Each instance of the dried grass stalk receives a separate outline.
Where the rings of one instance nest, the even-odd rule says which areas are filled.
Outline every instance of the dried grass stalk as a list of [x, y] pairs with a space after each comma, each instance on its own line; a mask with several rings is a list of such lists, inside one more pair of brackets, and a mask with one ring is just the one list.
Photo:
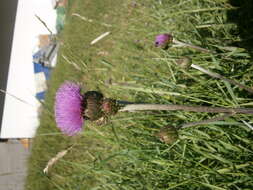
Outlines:
[[43, 171], [46, 175], [47, 174], [49, 173], [49, 169], [60, 159], [68, 153], [68, 151], [74, 146], [71, 146], [71, 147], [58, 153], [57, 154], [57, 155], [49, 160], [46, 166]]

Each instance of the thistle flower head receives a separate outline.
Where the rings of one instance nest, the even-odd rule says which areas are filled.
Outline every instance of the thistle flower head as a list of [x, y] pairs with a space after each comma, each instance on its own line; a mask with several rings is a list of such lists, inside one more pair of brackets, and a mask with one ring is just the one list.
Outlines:
[[83, 101], [83, 97], [80, 92], [82, 88], [78, 85], [74, 83], [70, 82], [65, 82], [65, 83], [61, 85], [56, 94], [55, 101], [55, 116], [57, 127], [64, 133], [70, 136], [74, 135], [80, 131], [81, 131], [83, 124], [84, 120], [82, 116], [83, 112], [83, 106], [82, 108]]
[[155, 41], [155, 46], [158, 47], [166, 48], [170, 42], [171, 44], [173, 40], [173, 38], [171, 34], [159, 34], [161, 35], [157, 35]]

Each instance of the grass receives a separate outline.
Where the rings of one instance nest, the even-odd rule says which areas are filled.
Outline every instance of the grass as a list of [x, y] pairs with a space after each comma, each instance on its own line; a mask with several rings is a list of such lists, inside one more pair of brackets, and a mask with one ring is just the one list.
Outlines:
[[[82, 133], [74, 137], [67, 137], [61, 134], [55, 125], [53, 110], [55, 93], [60, 84], [66, 80], [76, 81], [83, 85], [85, 90], [98, 90], [108, 97], [130, 101], [154, 103], [198, 105], [233, 107], [253, 107], [252, 95], [226, 82], [212, 78], [194, 69], [184, 70], [175, 64], [177, 60], [185, 56], [190, 57], [193, 63], [214, 71], [252, 87], [253, 67], [251, 63], [251, 52], [243, 46], [237, 46], [243, 39], [237, 34], [238, 26], [229, 20], [229, 14], [237, 10], [226, 0], [157, 1], [153, 0], [140, 1], [120, 0], [89, 0], [85, 1], [77, 0], [71, 2], [68, 12], [65, 28], [59, 39], [62, 43], [59, 55], [58, 63], [51, 78], [43, 111], [41, 115], [41, 123], [33, 142], [32, 153], [28, 163], [29, 167], [26, 185], [27, 190], [38, 190], [51, 189], [68, 190], [123, 189], [127, 190], [138, 189], [216, 189], [253, 189], [253, 131], [245, 125], [253, 123], [253, 117], [249, 115], [236, 115], [225, 120], [180, 130], [180, 139], [172, 145], [167, 145], [159, 141], [154, 134], [164, 126], [171, 125], [176, 127], [188, 122], [192, 122], [213, 117], [215, 114], [185, 112], [181, 111], [164, 112], [121, 113], [111, 119], [110, 123], [103, 126], [97, 126], [90, 122], [86, 122]], [[187, 48], [171, 48], [167, 50], [153, 47], [155, 35], [169, 31], [179, 40], [194, 44], [209, 49], [215, 53], [203, 53]], [[72, 149], [52, 167], [48, 175], [44, 174], [43, 170], [49, 160], [59, 152], [70, 147], [74, 145]], [[108, 30], [112, 33], [91, 47], [90, 42]], [[93, 21], [86, 21], [77, 16], [72, 16], [73, 12]], [[108, 85], [109, 80], [115, 85]]]

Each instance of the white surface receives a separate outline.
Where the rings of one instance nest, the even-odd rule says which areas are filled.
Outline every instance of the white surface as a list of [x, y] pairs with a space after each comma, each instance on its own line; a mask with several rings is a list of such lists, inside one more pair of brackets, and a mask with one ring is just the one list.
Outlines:
[[35, 78], [36, 88], [35, 86], [36, 90], [36, 94], [37, 93], [43, 92], [47, 90], [46, 79], [45, 74], [42, 72], [37, 73], [35, 74]]
[[37, 110], [39, 106], [39, 102], [35, 99], [35, 77], [33, 71], [32, 56], [34, 48], [38, 43], [38, 34], [50, 34], [45, 27], [35, 16], [35, 14], [41, 18], [53, 32], [55, 32], [56, 14], [52, 7], [51, 0], [19, 0], [18, 5], [15, 25], [12, 48], [7, 85], [7, 92], [26, 102], [26, 103], [6, 94], [5, 99], [3, 117], [0, 138], [30, 138], [34, 136], [37, 126], [38, 128], [39, 123]]
[[55, 67], [57, 63], [57, 53], [56, 53], [51, 62], [51, 66], [50, 64], [51, 67]]

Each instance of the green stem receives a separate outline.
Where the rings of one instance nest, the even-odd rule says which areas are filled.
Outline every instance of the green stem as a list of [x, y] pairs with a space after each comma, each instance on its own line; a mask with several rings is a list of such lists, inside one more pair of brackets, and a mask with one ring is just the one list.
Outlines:
[[217, 107], [197, 106], [190, 106], [180, 105], [176, 105], [152, 104], [129, 104], [131, 105], [126, 105], [118, 111], [120, 112], [131, 111], [136, 111], [155, 110], [165, 110], [169, 111], [178, 110], [195, 112], [199, 112], [216, 113], [222, 113], [241, 114], [253, 114], [253, 108], [231, 108]]
[[240, 88], [241, 88], [251, 93], [253, 93], [253, 89], [242, 84], [238, 82], [227, 78], [219, 74], [208, 70], [198, 65], [192, 64], [191, 63], [191, 67], [196, 69], [214, 78], [217, 78], [228, 82], [239, 87]]
[[209, 50], [195, 45], [189, 44], [179, 41], [175, 39], [173, 39], [173, 43], [177, 45], [175, 46], [183, 47], [187, 47], [198, 50], [199, 51], [206, 53], [213, 53]]
[[195, 122], [190, 122], [182, 125], [177, 129], [181, 129], [190, 127], [198, 125], [202, 125], [210, 123], [217, 121], [223, 120], [233, 115], [234, 114], [225, 114], [225, 115], [217, 117], [216, 117], [209, 119], [204, 120]]

